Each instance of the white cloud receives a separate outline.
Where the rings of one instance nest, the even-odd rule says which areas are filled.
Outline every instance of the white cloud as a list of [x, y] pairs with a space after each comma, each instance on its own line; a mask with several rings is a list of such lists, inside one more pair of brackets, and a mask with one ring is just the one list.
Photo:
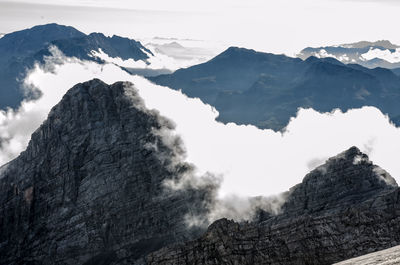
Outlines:
[[146, 47], [152, 51], [153, 55], [144, 50], [143, 51], [150, 57], [144, 61], [145, 60], [138, 60], [136, 61], [132, 59], [124, 60], [119, 57], [114, 58], [105, 53], [100, 49], [97, 51], [94, 50], [90, 52], [92, 56], [97, 57], [108, 63], [114, 64], [118, 66], [129, 68], [138, 69], [143, 69], [160, 70], [165, 69], [169, 70], [174, 71], [180, 68], [191, 66], [199, 63], [199, 60], [193, 59], [182, 61], [176, 60], [175, 58], [156, 52], [151, 46]]
[[366, 60], [371, 60], [377, 58], [382, 59], [391, 63], [399, 63], [400, 61], [400, 48], [398, 48], [393, 52], [392, 52], [388, 49], [383, 50], [375, 48], [371, 48], [368, 52], [361, 55], [361, 59], [362, 58]]
[[[261, 130], [253, 126], [239, 126], [232, 123], [225, 125], [214, 120], [219, 113], [210, 106], [202, 103], [199, 99], [190, 99], [178, 91], [155, 85], [141, 77], [132, 76], [111, 64], [101, 65], [91, 62], [84, 62], [68, 59], [65, 64], [52, 66], [52, 73], [36, 67], [27, 78], [27, 82], [39, 87], [44, 94], [43, 98], [22, 106], [17, 113], [2, 113], [1, 132], [7, 132], [12, 139], [9, 144], [10, 148], [2, 148], [1, 153], [2, 161], [15, 155], [26, 146], [28, 135], [37, 127], [47, 114], [50, 108], [59, 101], [62, 94], [73, 85], [97, 77], [108, 83], [124, 80], [133, 82], [139, 93], [143, 97], [148, 108], [159, 110], [162, 115], [171, 119], [177, 124], [176, 133], [182, 137], [187, 150], [187, 161], [194, 163], [198, 168], [199, 174], [208, 171], [224, 176], [220, 195], [252, 196], [257, 195], [269, 195], [279, 193], [300, 182], [304, 176], [311, 168], [320, 165], [326, 159], [337, 154], [354, 145], [370, 155], [371, 160], [385, 169], [399, 180], [400, 168], [398, 161], [400, 146], [400, 130], [391, 124], [386, 116], [377, 109], [372, 107], [351, 110], [345, 113], [337, 110], [330, 113], [319, 113], [311, 109], [300, 109], [296, 117], [291, 120], [284, 133], [267, 130]], [[28, 127], [20, 131], [21, 123]]]
[[318, 58], [325, 58], [330, 57], [337, 58], [334, 56], [336, 55], [330, 54], [324, 49], [320, 49], [318, 52], [314, 52], [313, 55]]

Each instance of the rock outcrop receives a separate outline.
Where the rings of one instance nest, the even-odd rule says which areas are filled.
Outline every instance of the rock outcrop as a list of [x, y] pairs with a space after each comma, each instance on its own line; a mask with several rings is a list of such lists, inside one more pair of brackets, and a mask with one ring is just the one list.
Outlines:
[[376, 252], [375, 252], [365, 255], [347, 260], [337, 263], [334, 264], [337, 265], [396, 265], [400, 263], [400, 246], [396, 246], [391, 248]]
[[190, 174], [192, 169], [188, 164], [177, 162], [181, 151], [178, 138], [170, 138], [167, 145], [158, 130], [168, 131], [173, 125], [154, 111], [147, 110], [132, 84], [119, 82], [110, 86], [97, 79], [74, 86], [52, 110], [47, 119], [33, 135], [28, 147], [19, 157], [0, 168], [0, 264], [74, 264], [142, 264], [144, 255], [170, 243], [189, 240], [199, 233], [198, 229], [189, 229], [185, 224], [186, 213], [201, 214], [205, 209], [204, 203], [208, 197], [208, 190], [198, 189], [172, 192], [165, 188], [164, 181], [177, 179], [184, 174]]
[[147, 259], [148, 264], [297, 264], [329, 264], [371, 252], [383, 249], [400, 244], [400, 213], [399, 190], [395, 181], [387, 172], [371, 163], [365, 154], [362, 153], [354, 147], [328, 160], [324, 165], [317, 168], [304, 177], [303, 182], [292, 188], [280, 214], [275, 216], [267, 215], [260, 222], [238, 223], [225, 219], [219, 220], [212, 224], [204, 235], [196, 240], [167, 247], [149, 255]]

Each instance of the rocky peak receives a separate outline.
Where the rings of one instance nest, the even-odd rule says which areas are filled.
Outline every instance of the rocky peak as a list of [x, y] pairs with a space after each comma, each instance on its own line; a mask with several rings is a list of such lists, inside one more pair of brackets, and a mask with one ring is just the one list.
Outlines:
[[164, 127], [163, 133], [174, 126], [155, 111], [147, 110], [132, 83], [120, 82], [110, 85], [95, 79], [72, 87], [51, 111], [47, 119], [33, 135], [27, 150], [0, 170], [0, 264], [140, 264], [144, 255], [169, 243], [192, 238], [199, 230], [188, 228], [185, 222], [187, 214], [203, 214], [208, 196], [208, 191], [199, 189], [173, 192], [165, 187], [164, 181], [179, 178], [184, 174], [191, 174], [191, 165], [179, 162], [179, 139], [172, 141], [174, 146], [165, 143], [157, 130]]
[[4, 35], [4, 37], [0, 39], [0, 49], [2, 56], [0, 59], [1, 62], [3, 62], [7, 59], [13, 56], [18, 57], [22, 57], [44, 48], [47, 44], [55, 40], [62, 39], [72, 38], [77, 37], [82, 37], [86, 35], [79, 31], [74, 28], [69, 26], [64, 26], [53, 23], [51, 24], [41, 25], [33, 27], [29, 29], [18, 31]]
[[329, 160], [305, 176], [303, 182], [292, 188], [281, 213], [267, 218], [259, 222], [246, 222], [238, 223], [226, 219], [222, 219], [214, 222], [203, 236], [193, 241], [167, 247], [148, 255], [147, 260], [148, 264], [175, 264], [179, 265], [198, 264], [279, 264], [302, 265], [326, 265], [343, 260], [400, 244], [400, 216], [399, 189], [393, 179], [383, 170], [375, 165], [355, 146]]
[[384, 170], [370, 161], [367, 155], [363, 153], [356, 147], [351, 148], [327, 160], [325, 164], [318, 167], [305, 176], [302, 182], [291, 189], [289, 198], [283, 207], [284, 211], [288, 213], [294, 212], [298, 214], [301, 212], [310, 212], [324, 210], [332, 208], [343, 207], [356, 204], [369, 199], [381, 193], [392, 191], [397, 187], [396, 181]]

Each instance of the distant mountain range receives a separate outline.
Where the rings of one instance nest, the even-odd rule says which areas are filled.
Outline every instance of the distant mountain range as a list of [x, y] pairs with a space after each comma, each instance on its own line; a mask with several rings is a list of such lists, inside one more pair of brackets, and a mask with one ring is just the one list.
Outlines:
[[[217, 108], [220, 114], [219, 120], [225, 122], [234, 122], [240, 124], [252, 124], [262, 128], [283, 129], [299, 107], [310, 107], [320, 111], [331, 111], [336, 108], [344, 110], [370, 105], [378, 107], [392, 119], [396, 124], [400, 124], [400, 68], [393, 68], [397, 64], [387, 61], [393, 69], [389, 70], [381, 67], [369, 68], [376, 59], [367, 60], [373, 51], [385, 52], [394, 58], [400, 47], [387, 41], [363, 42], [329, 47], [304, 49], [298, 58], [259, 52], [243, 48], [231, 47], [207, 62], [178, 70], [171, 74], [165, 69], [160, 70], [120, 67], [130, 73], [148, 76], [157, 75], [148, 78], [158, 84], [181, 90], [190, 97], [197, 97]], [[95, 56], [92, 51], [100, 51], [113, 59], [118, 57], [124, 60], [140, 61], [146, 65], [154, 54], [139, 42], [134, 40], [117, 36], [107, 37], [100, 33], [85, 34], [71, 27], [54, 24], [47, 24], [8, 34], [0, 40], [0, 109], [17, 107], [23, 99], [39, 97], [38, 91], [23, 90], [22, 85], [27, 70], [33, 67], [35, 62], [43, 63], [45, 57], [50, 55], [49, 46], [55, 46], [67, 56], [103, 63], [105, 59]], [[155, 51], [175, 58], [187, 60], [189, 55], [195, 52], [175, 42], [165, 44], [150, 44]], [[158, 75], [161, 71], [168, 74]]]
[[208, 62], [184, 69], [180, 69], [171, 74], [157, 76], [148, 78], [158, 84], [181, 90], [190, 97], [198, 97], [204, 101], [216, 107], [220, 114], [218, 120], [225, 122], [234, 122], [240, 124], [252, 124], [262, 128], [282, 129], [296, 113], [299, 107], [310, 108], [320, 111], [327, 112], [337, 108], [344, 110], [370, 105], [380, 108], [384, 113], [388, 113], [393, 121], [398, 122], [400, 115], [400, 77], [390, 70], [382, 68], [371, 69], [355, 64], [345, 64], [333, 58], [319, 58], [312, 56], [305, 60], [285, 56], [259, 52], [243, 48], [231, 47]]
[[35, 62], [43, 62], [45, 56], [50, 55], [49, 46], [55, 46], [67, 56], [102, 63], [101, 59], [96, 57], [91, 54], [92, 51], [99, 51], [100, 49], [110, 57], [119, 57], [123, 59], [146, 60], [152, 53], [137, 41], [117, 36], [107, 37], [100, 33], [94, 33], [87, 35], [79, 31], [72, 27], [52, 24], [38, 26], [4, 35], [0, 40], [0, 110], [7, 107], [16, 108], [24, 98], [38, 97], [35, 93], [26, 94], [21, 85], [26, 73], [27, 69], [32, 68]]
[[400, 68], [400, 46], [393, 44], [390, 41], [384, 40], [373, 42], [363, 41], [355, 43], [332, 46], [320, 47], [316, 48], [308, 47], [302, 50], [298, 55], [299, 58], [306, 59], [311, 56], [314, 56], [320, 58], [332, 57], [344, 63], [359, 64], [369, 68], [382, 67], [391, 69]]
[[[198, 63], [208, 61], [206, 60], [213, 57], [217, 54], [209, 49], [200, 47], [186, 47], [174, 40], [170, 42], [159, 44], [161, 43], [148, 42], [145, 47], [152, 47], [155, 52], [163, 54], [173, 58], [179, 61], [186, 62], [197, 61]], [[182, 40], [183, 42], [186, 40]], [[196, 41], [191, 41], [194, 42]], [[199, 43], [194, 43], [197, 44]]]

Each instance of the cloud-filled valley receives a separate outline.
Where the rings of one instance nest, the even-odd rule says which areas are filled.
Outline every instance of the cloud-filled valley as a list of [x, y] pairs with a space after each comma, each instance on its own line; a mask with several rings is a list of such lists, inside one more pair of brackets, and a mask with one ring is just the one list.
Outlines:
[[55, 50], [52, 57], [47, 58], [45, 66], [36, 65], [27, 76], [25, 83], [37, 87], [42, 93], [42, 97], [35, 101], [24, 101], [18, 110], [2, 112], [0, 118], [1, 135], [2, 141], [0, 159], [2, 164], [15, 157], [25, 148], [32, 133], [46, 117], [52, 106], [58, 102], [66, 91], [76, 83], [98, 78], [107, 83], [118, 81], [130, 81], [135, 85], [148, 108], [158, 110], [160, 114], [171, 119], [176, 125], [175, 133], [182, 137], [186, 150], [186, 160], [196, 166], [199, 175], [209, 172], [224, 177], [219, 196], [266, 196], [280, 193], [301, 181], [305, 174], [329, 158], [354, 145], [369, 155], [372, 161], [388, 171], [397, 181], [400, 174], [400, 168], [396, 160], [400, 144], [400, 130], [390, 123], [388, 118], [373, 106], [350, 110], [345, 113], [335, 110], [329, 113], [320, 113], [310, 109], [299, 109], [297, 116], [293, 117], [283, 132], [276, 132], [272, 130], [261, 130], [253, 126], [238, 125], [231, 123], [225, 125], [215, 120], [219, 113], [214, 108], [196, 99], [189, 98], [178, 91], [155, 85], [142, 77], [131, 75], [112, 64], [101, 65], [94, 62], [87, 62], [72, 58], [67, 58]]

